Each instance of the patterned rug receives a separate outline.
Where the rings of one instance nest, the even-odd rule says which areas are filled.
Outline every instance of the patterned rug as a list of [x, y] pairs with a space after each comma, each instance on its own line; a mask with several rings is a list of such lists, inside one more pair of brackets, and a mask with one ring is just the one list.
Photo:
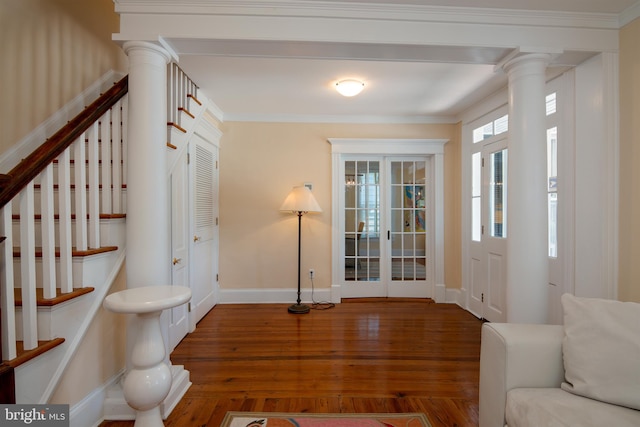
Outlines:
[[421, 413], [388, 414], [384, 413], [374, 414], [341, 414], [273, 413], [233, 412], [227, 412], [220, 427], [431, 427], [427, 417]]

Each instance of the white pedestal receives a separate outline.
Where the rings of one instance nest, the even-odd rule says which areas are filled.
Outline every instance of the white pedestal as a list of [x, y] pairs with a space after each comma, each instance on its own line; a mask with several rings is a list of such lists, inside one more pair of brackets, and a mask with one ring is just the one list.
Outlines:
[[178, 286], [152, 286], [127, 289], [107, 296], [104, 301], [104, 307], [111, 311], [119, 313], [136, 314], [139, 324], [138, 335], [130, 358], [131, 369], [125, 379], [123, 390], [125, 400], [136, 412], [135, 427], [157, 427], [163, 425], [160, 409], [160, 405], [167, 396], [171, 388], [172, 377], [170, 369], [164, 362], [166, 353], [161, 331], [160, 316], [163, 310], [181, 305], [191, 300], [191, 292], [189, 288]]

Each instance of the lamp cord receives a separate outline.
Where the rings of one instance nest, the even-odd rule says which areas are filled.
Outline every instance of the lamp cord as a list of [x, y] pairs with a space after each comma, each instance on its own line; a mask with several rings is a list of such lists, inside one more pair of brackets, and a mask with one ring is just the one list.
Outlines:
[[312, 299], [312, 303], [311, 308], [317, 310], [324, 310], [328, 309], [333, 308], [335, 307], [335, 303], [324, 301], [315, 301], [314, 292], [314, 282], [313, 278], [310, 279], [311, 283], [312, 291], [311, 297]]

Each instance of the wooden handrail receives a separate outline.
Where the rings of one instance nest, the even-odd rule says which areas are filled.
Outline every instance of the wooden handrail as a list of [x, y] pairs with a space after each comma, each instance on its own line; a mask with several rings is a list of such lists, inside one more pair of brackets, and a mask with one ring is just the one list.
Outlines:
[[11, 200], [30, 182], [52, 162], [84, 132], [99, 119], [119, 100], [128, 92], [128, 76], [125, 76], [80, 113], [70, 121], [12, 169], [0, 182], [0, 208]]

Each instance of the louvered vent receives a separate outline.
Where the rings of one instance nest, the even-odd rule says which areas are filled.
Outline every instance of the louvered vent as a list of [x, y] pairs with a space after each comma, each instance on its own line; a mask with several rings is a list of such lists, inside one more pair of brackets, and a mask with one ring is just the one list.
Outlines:
[[212, 152], [196, 144], [195, 147], [195, 225], [197, 233], [207, 235], [211, 232], [215, 222], [214, 202], [215, 200], [214, 188], [215, 164], [214, 156]]

